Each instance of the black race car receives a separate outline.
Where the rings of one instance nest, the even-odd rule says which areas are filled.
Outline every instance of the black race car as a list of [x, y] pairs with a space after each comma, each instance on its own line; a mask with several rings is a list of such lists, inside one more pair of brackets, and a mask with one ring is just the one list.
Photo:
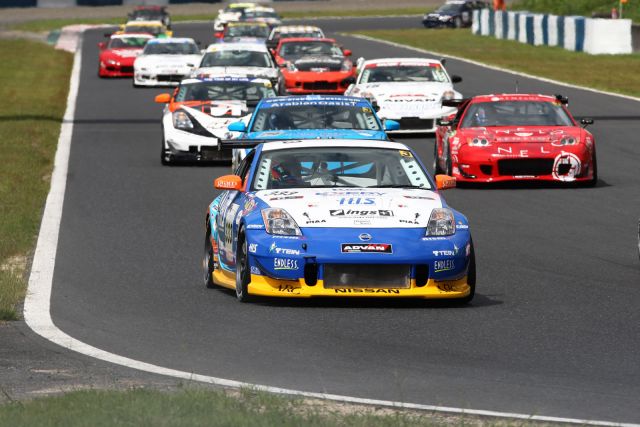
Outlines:
[[455, 28], [469, 27], [472, 23], [473, 13], [474, 9], [480, 9], [489, 7], [488, 3], [484, 1], [474, 0], [449, 0], [434, 12], [425, 14], [422, 21], [425, 28], [438, 28], [442, 27]]
[[164, 6], [146, 5], [136, 6], [132, 12], [128, 14], [129, 21], [161, 21], [169, 29], [171, 25], [171, 19], [169, 14]]

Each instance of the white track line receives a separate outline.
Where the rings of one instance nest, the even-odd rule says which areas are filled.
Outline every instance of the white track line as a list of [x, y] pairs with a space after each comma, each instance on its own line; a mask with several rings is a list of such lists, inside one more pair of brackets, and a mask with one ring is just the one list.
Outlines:
[[27, 325], [35, 332], [46, 339], [68, 349], [97, 359], [150, 373], [233, 388], [249, 388], [279, 394], [330, 400], [347, 403], [470, 415], [587, 425], [640, 427], [640, 424], [633, 424], [524, 414], [419, 404], [394, 401], [370, 399], [330, 394], [309, 392], [248, 383], [187, 372], [154, 365], [115, 354], [97, 348], [80, 341], [68, 335], [56, 327], [50, 315], [50, 304], [52, 284], [67, 176], [70, 148], [72, 139], [73, 125], [82, 59], [82, 38], [78, 50], [75, 54], [67, 106], [57, 148], [50, 191], [46, 203], [29, 280], [28, 292], [25, 302], [24, 315]]
[[640, 102], [640, 98], [622, 94], [600, 90], [564, 82], [533, 75], [499, 67], [461, 57], [455, 56], [445, 53], [427, 50], [386, 40], [378, 39], [360, 34], [340, 33], [341, 35], [383, 44], [399, 48], [415, 51], [423, 54], [449, 58], [493, 70], [507, 73], [528, 78], [572, 88], [592, 92], [599, 94], [618, 97], [633, 101]]

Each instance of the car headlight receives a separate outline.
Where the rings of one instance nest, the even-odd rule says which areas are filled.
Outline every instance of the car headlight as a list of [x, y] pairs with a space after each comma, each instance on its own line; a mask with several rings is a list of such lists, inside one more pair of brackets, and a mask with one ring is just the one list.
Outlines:
[[575, 137], [567, 136], [565, 137], [563, 137], [560, 141], [561, 145], [574, 145], [578, 143], [578, 141]]
[[486, 138], [482, 137], [476, 137], [472, 138], [468, 138], [467, 142], [469, 146], [480, 147], [486, 147], [491, 145], [490, 141]]
[[443, 92], [442, 96], [441, 101], [446, 100], [454, 99], [455, 97], [455, 92], [451, 90], [447, 90]]
[[347, 71], [351, 71], [353, 67], [353, 63], [352, 65], [351, 61], [344, 61], [341, 67], [341, 71], [345, 72]]
[[117, 65], [118, 63], [117, 61], [110, 59], [106, 61], [108, 65]]
[[432, 210], [427, 227], [426, 236], [447, 236], [455, 234], [456, 229], [453, 212], [447, 208], [436, 208]]
[[287, 65], [287, 70], [291, 72], [297, 72], [298, 70], [295, 65], [291, 62], [288, 62]]
[[284, 209], [278, 208], [266, 208], [261, 211], [266, 231], [270, 234], [281, 235], [298, 236], [302, 235], [301, 231], [294, 219]]
[[177, 111], [172, 114], [173, 123], [174, 127], [178, 129], [193, 129], [194, 125], [188, 115], [183, 111]]
[[452, 16], [446, 15], [444, 15], [439, 17], [439, 19], [442, 21], [447, 21], [451, 20]]

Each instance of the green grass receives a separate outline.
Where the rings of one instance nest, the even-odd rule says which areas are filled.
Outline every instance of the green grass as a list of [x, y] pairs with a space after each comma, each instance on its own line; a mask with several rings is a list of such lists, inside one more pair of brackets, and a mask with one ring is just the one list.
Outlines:
[[[536, 12], [550, 13], [560, 15], [581, 15], [590, 17], [594, 13], [610, 13], [612, 8], [619, 6], [619, 0], [516, 0], [509, 10], [526, 10]], [[631, 0], [623, 6], [623, 17], [632, 19], [635, 21], [640, 21], [640, 3], [636, 0]]]
[[[0, 69], [0, 97], [3, 101], [0, 105], [0, 150], [2, 154], [2, 166], [0, 172], [0, 265], [6, 265], [11, 257], [28, 255], [32, 249], [38, 230], [45, 198], [48, 192], [53, 161], [62, 118], [66, 105], [69, 75], [73, 56], [65, 52], [55, 50], [41, 43], [23, 40], [0, 40], [0, 55], [2, 62]], [[15, 307], [24, 297], [25, 285], [20, 268], [12, 272], [3, 267], [0, 272], [0, 320], [15, 319], [17, 315]]]
[[[375, 426], [386, 427], [421, 426], [436, 426], [445, 424], [444, 417], [427, 413], [421, 415], [387, 411], [382, 415], [373, 414], [373, 410], [345, 414], [306, 402], [288, 399], [271, 394], [242, 391], [239, 396], [231, 396], [221, 391], [204, 390], [193, 388], [170, 393], [141, 389], [125, 392], [103, 391], [79, 391], [60, 396], [41, 398], [30, 402], [12, 403], [0, 406], [0, 426], [37, 426], [41, 427], [54, 426], [72, 427], [77, 426], [215, 426], [284, 426], [343, 426], [362, 427]], [[463, 425], [462, 418], [456, 424]]]
[[[359, 31], [358, 33], [436, 52], [445, 55], [453, 55], [509, 69], [570, 83], [633, 96], [640, 96], [640, 74], [629, 71], [640, 69], [640, 55], [592, 55], [567, 51], [556, 47], [533, 46], [512, 41], [472, 35], [470, 31], [447, 29], [437, 30], [411, 29], [409, 30], [393, 30]], [[505, 90], [513, 90], [515, 78], [505, 81]], [[461, 76], [471, 80], [474, 75]]]
[[[337, 16], [341, 17], [354, 16], [385, 16], [416, 15], [425, 13], [426, 8], [401, 8], [397, 9], [376, 9], [354, 10], [326, 10], [286, 11], [281, 13], [282, 18], [291, 19], [330, 17]], [[103, 24], [116, 25], [124, 23], [124, 17], [117, 18], [80, 18], [58, 19], [29, 21], [12, 25], [10, 29], [25, 31], [39, 32], [50, 31], [61, 28], [68, 25], [83, 24]], [[182, 15], [172, 16], [172, 22], [197, 21], [211, 21], [215, 18], [215, 14], [203, 14], [199, 15]]]

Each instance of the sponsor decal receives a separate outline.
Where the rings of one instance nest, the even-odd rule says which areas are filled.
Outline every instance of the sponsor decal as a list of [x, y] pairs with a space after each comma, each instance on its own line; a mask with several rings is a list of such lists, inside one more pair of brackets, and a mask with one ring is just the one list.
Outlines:
[[293, 294], [298, 294], [300, 293], [300, 289], [298, 287], [294, 287], [291, 285], [279, 285], [277, 290], [280, 292], [292, 293]]
[[243, 209], [242, 215], [244, 215], [252, 211], [256, 208], [257, 204], [255, 200], [252, 197], [245, 202]]
[[301, 199], [305, 196], [300, 195], [296, 196], [291, 195], [293, 196], [285, 196], [273, 197], [268, 199], [269, 201], [286, 200], [297, 199]]
[[371, 225], [372, 222], [370, 220], [362, 219], [354, 219], [354, 225]]
[[259, 245], [255, 243], [251, 243], [250, 245], [249, 243], [248, 249], [249, 253], [256, 253], [258, 246]]
[[573, 181], [580, 175], [582, 167], [580, 158], [576, 155], [572, 153], [563, 152], [555, 158], [553, 168], [553, 178], [562, 181], [568, 182]]
[[433, 255], [438, 257], [443, 256], [454, 256], [457, 252], [458, 251], [444, 250], [434, 250], [433, 252], [432, 250]]
[[368, 233], [362, 233], [358, 236], [361, 241], [370, 241], [372, 238], [372, 236]]
[[250, 273], [254, 275], [261, 275], [261, 272], [259, 268], [255, 266], [251, 266], [250, 269]]
[[384, 192], [364, 191], [356, 191], [334, 190], [318, 192], [314, 195], [321, 196], [329, 196], [331, 197], [336, 196], [340, 197], [357, 196], [384, 196], [385, 194]]
[[390, 217], [394, 216], [393, 211], [391, 210], [367, 210], [336, 209], [328, 211], [331, 216], [345, 216], [366, 217], [370, 217], [374, 216], [379, 217]]
[[399, 154], [403, 157], [405, 157], [412, 158], [413, 156], [411, 152], [406, 150], [399, 150]]
[[281, 258], [274, 258], [274, 270], [298, 270], [298, 260], [293, 259]]
[[370, 197], [365, 198], [359, 197], [354, 197], [344, 198], [344, 197], [340, 199], [339, 204], [342, 205], [370, 205], [375, 204], [375, 199]]
[[271, 253], [287, 255], [300, 255], [300, 251], [295, 249], [283, 248], [277, 247], [276, 243], [274, 242], [273, 242], [269, 249], [270, 254]]
[[368, 243], [345, 243], [341, 245], [341, 252], [344, 253], [388, 253], [388, 254], [392, 253], [392, 244]]
[[436, 272], [440, 272], [454, 270], [455, 268], [455, 261], [451, 259], [446, 260], [434, 261], [434, 271]]
[[307, 218], [307, 219], [305, 222], [305, 224], [313, 224], [326, 223], [326, 220], [322, 219], [319, 220], [311, 219], [308, 213], [304, 211], [303, 216]]
[[400, 289], [390, 289], [378, 288], [374, 289], [368, 288], [336, 288], [333, 293], [340, 294], [347, 294], [360, 293], [373, 294], [377, 293], [390, 294], [400, 294]]
[[432, 197], [422, 196], [417, 196], [405, 195], [402, 197], [409, 199], [426, 200], [434, 200], [436, 199]]
[[424, 237], [420, 240], [427, 241], [438, 241], [447, 240], [447, 238], [445, 237]]
[[248, 229], [263, 229], [266, 227], [262, 224], [249, 224], [245, 227]]
[[288, 196], [300, 194], [296, 191], [289, 191], [283, 190], [279, 190], [277, 191], [270, 192], [269, 191], [268, 196]]
[[456, 291], [456, 290], [453, 284], [445, 282], [442, 282], [437, 284], [437, 287], [440, 291], [445, 292], [452, 292]]

